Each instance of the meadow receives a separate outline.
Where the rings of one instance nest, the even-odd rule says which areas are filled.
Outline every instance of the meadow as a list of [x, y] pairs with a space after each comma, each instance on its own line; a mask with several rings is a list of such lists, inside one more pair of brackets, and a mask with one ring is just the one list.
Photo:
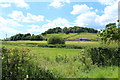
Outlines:
[[56, 34], [47, 34], [43, 36], [43, 38], [48, 39], [52, 36], [58, 36], [66, 39], [67, 40], [74, 40], [78, 38], [84, 38], [93, 39], [97, 39], [98, 38], [97, 33], [79, 33], [81, 34], [75, 33], [71, 33], [67, 34], [63, 33], [60, 33]]
[[[66, 78], [118, 78], [118, 67], [116, 66], [102, 66], [98, 67], [97, 65], [93, 65], [91, 62], [91, 60], [88, 56], [88, 58], [86, 58], [87, 64], [86, 64], [81, 60], [85, 57], [82, 55], [86, 55], [84, 53], [85, 49], [74, 49], [58, 48], [53, 48], [43, 47], [39, 47], [23, 45], [16, 45], [16, 43], [21, 44], [33, 43], [42, 44], [47, 44], [47, 42], [45, 41], [6, 41], [8, 42], [3, 42], [2, 46], [4, 46], [10, 49], [13, 48], [26, 48], [30, 49], [30, 51], [29, 53], [34, 55], [33, 59], [34, 63], [35, 63], [42, 68], [46, 70], [50, 70], [54, 75], [55, 77]], [[66, 44], [71, 45], [79, 45], [89, 47], [90, 45], [95, 46], [99, 46], [100, 44], [99, 42], [95, 42], [79, 41], [66, 41]], [[11, 42], [12, 44], [12, 45], [10, 44]]]

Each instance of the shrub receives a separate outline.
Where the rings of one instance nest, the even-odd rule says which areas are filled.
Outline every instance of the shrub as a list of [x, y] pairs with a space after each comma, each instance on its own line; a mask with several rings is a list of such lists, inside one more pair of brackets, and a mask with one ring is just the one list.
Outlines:
[[48, 44], [65, 44], [65, 40], [63, 38], [55, 36], [53, 36], [48, 39]]
[[26, 74], [29, 78], [35, 78], [39, 79], [37, 78], [42, 78], [46, 79], [47, 78], [48, 80], [52, 80], [54, 79], [54, 75], [51, 71], [47, 70], [46, 70], [42, 68], [37, 64], [33, 60], [34, 57], [32, 53], [31, 55], [29, 52], [30, 50], [26, 48], [13, 48], [7, 49], [9, 48], [2, 47], [2, 51], [1, 49], [2, 53], [2, 79], [5, 80], [13, 80], [10, 78], [14, 78], [16, 80], [19, 78], [26, 78]]
[[120, 62], [120, 48], [116, 48], [104, 47], [97, 47], [95, 48], [89, 48], [87, 51], [87, 52], [91, 57], [93, 64], [97, 64], [98, 66], [103, 65], [114, 65], [119, 66], [120, 65], [119, 60]]

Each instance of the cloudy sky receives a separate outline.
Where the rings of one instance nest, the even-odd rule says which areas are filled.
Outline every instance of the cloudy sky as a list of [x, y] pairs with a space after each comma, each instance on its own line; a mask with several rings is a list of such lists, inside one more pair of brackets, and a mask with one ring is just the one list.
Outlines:
[[94, 28], [95, 29], [102, 29], [104, 28], [106, 24], [114, 22], [116, 22], [116, 21], [118, 17], [118, 0], [78, 0], [74, 1], [76, 0], [0, 0], [0, 39], [1, 39], [5, 38], [6, 33], [8, 37], [18, 33], [26, 33], [39, 34], [45, 31], [50, 28], [59, 27], [63, 28], [64, 27], [78, 26]]

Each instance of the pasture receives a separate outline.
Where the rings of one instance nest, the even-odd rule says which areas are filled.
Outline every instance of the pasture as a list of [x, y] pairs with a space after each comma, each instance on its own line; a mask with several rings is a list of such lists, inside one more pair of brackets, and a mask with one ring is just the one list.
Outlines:
[[51, 36], [58, 36], [66, 39], [67, 40], [74, 40], [78, 38], [83, 38], [94, 39], [98, 38], [97, 33], [79, 33], [81, 34], [75, 33], [71, 33], [67, 34], [63, 33], [59, 33], [57, 34], [48, 34], [43, 36], [43, 38], [49, 39]]

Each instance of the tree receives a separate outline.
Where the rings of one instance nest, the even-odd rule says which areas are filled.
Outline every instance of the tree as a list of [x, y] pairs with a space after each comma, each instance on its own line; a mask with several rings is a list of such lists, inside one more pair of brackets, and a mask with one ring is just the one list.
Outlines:
[[38, 35], [37, 34], [34, 38], [34, 40], [40, 41], [43, 40], [42, 36]]
[[53, 36], [48, 39], [48, 44], [65, 44], [65, 40], [61, 37], [55, 36]]
[[47, 35], [46, 34], [46, 32], [42, 33], [43, 36]]
[[62, 31], [64, 31], [62, 32], [68, 34], [69, 32], [67, 27], [64, 27]]
[[118, 42], [120, 41], [120, 36], [119, 38], [120, 34], [119, 32], [120, 28], [117, 28], [116, 24], [114, 23], [109, 23], [108, 25], [107, 23], [105, 30], [102, 30], [101, 34], [99, 31], [99, 36], [101, 40], [105, 43], [109, 43], [108, 44], [113, 41]]
[[19, 40], [41, 40], [39, 41], [43, 40], [43, 37], [40, 35], [34, 35], [33, 33], [32, 37], [30, 33], [24, 34], [19, 34], [21, 33], [17, 34], [13, 36], [12, 36], [6, 40], [16, 41]]

